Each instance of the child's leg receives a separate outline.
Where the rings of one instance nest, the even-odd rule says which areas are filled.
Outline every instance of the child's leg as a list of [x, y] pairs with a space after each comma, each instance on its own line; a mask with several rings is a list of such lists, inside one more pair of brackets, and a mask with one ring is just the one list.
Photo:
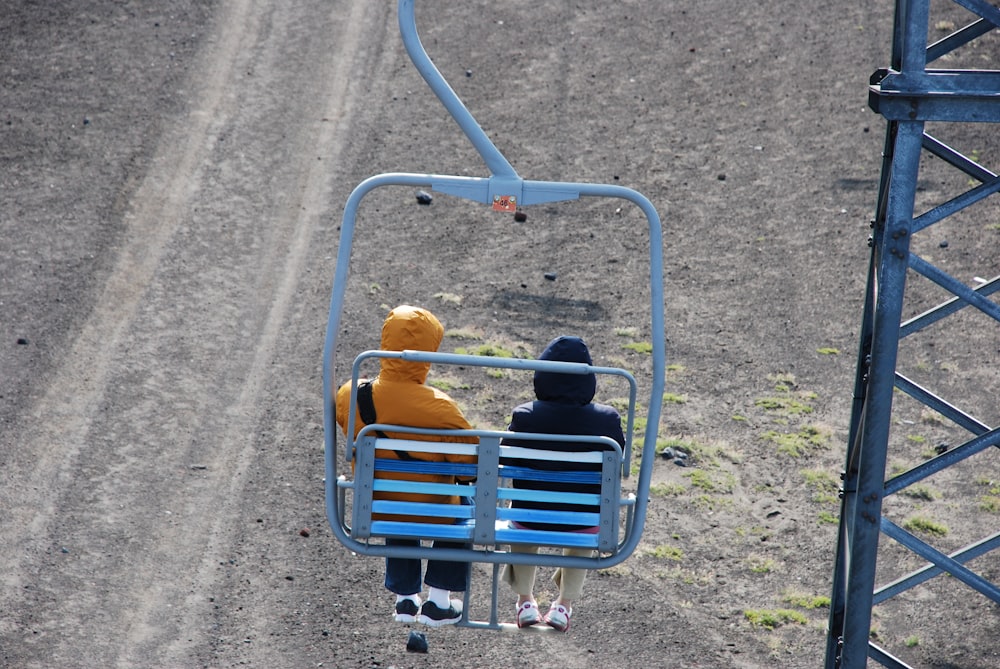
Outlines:
[[[552, 579], [559, 589], [560, 595], [555, 602], [571, 609], [571, 603], [581, 597], [586, 576], [588, 570], [572, 568], [558, 568], [554, 574]], [[568, 556], [593, 557], [596, 552], [591, 549], [567, 548], [562, 553]]]
[[[533, 593], [536, 571], [536, 566], [523, 564], [506, 564], [501, 578], [509, 584], [514, 592], [518, 594], [517, 605], [517, 627], [522, 628], [531, 626], [540, 622], [540, 617]], [[511, 545], [510, 549], [512, 553], [537, 554], [538, 546]]]
[[[517, 564], [506, 564], [502, 574], [502, 580], [508, 584], [514, 592], [519, 595], [518, 601], [519, 605], [526, 601], [534, 601], [533, 591], [536, 573], [535, 565]], [[538, 546], [518, 545], [511, 545], [509, 550], [513, 553], [537, 554]]]
[[[398, 558], [386, 558], [385, 579], [385, 587], [395, 594], [407, 596], [420, 593], [422, 589], [421, 580], [421, 560]], [[394, 539], [386, 539], [386, 545], [420, 545], [416, 540]]]
[[[468, 588], [471, 571], [471, 564], [466, 562], [458, 562], [435, 560], [428, 560], [423, 582], [430, 587], [453, 592], [465, 592]], [[434, 541], [434, 548], [466, 548], [467, 544], [445, 541]]]

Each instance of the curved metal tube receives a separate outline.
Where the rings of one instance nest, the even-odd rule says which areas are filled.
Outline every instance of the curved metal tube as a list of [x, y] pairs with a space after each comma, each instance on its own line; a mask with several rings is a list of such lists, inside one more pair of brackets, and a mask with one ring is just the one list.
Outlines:
[[414, 11], [414, 0], [400, 0], [398, 7], [398, 16], [399, 26], [405, 48], [415, 66], [435, 94], [459, 125], [483, 159], [492, 174], [500, 177], [519, 178], [513, 167], [495, 146], [485, 133], [430, 59], [418, 36]]

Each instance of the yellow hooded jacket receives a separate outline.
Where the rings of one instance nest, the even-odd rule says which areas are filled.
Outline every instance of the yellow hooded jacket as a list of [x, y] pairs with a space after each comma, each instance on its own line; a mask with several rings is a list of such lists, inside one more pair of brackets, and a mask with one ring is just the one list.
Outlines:
[[[372, 383], [372, 396], [378, 422], [383, 423], [428, 428], [467, 429], [471, 427], [454, 400], [445, 393], [425, 383], [431, 364], [384, 358], [380, 360], [380, 372]], [[380, 349], [394, 351], [409, 350], [436, 351], [443, 338], [444, 328], [432, 313], [422, 308], [403, 305], [392, 310], [383, 323]], [[455, 477], [447, 475], [428, 475], [399, 472], [378, 472], [379, 478], [455, 484]], [[336, 396], [336, 419], [342, 430], [347, 433], [350, 387], [349, 381], [340, 387]], [[378, 492], [374, 499], [422, 502], [441, 502], [440, 496], [405, 493]], [[387, 437], [426, 441], [431, 440], [471, 443], [477, 443], [476, 437], [446, 437], [390, 432]], [[474, 456], [413, 452], [412, 457], [419, 460], [476, 463]], [[449, 519], [376, 514], [374, 520], [388, 520], [448, 523]], [[400, 459], [395, 450], [380, 449], [375, 452], [378, 458]], [[355, 436], [365, 425], [358, 412], [355, 417]], [[458, 504], [460, 499], [455, 495], [448, 503]]]

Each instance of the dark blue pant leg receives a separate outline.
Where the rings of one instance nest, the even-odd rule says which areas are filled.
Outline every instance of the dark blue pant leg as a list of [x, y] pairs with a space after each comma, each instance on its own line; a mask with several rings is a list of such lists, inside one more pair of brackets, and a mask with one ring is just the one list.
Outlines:
[[[453, 592], [463, 592], [467, 590], [471, 572], [471, 565], [467, 562], [459, 562], [436, 560], [428, 560], [424, 582], [429, 586]], [[433, 545], [437, 548], [468, 548], [468, 544], [442, 541], [435, 541]]]
[[[385, 587], [397, 595], [411, 595], [422, 591], [421, 578], [421, 561], [417, 559], [387, 557], [385, 571]], [[419, 542], [415, 540], [386, 538], [386, 546], [418, 546]]]

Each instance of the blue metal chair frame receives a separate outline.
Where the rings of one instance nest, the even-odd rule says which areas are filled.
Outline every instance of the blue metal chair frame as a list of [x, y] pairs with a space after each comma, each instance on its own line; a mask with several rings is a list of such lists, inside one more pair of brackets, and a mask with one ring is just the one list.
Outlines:
[[[527, 180], [520, 177], [487, 136], [429, 58], [417, 34], [413, 0], [398, 1], [399, 29], [408, 55], [423, 78], [466, 135], [489, 169], [490, 177], [465, 177], [435, 174], [385, 173], [367, 178], [354, 189], [345, 204], [325, 338], [323, 372], [326, 506], [328, 519], [337, 539], [352, 550], [362, 555], [452, 559], [494, 563], [494, 608], [489, 624], [462, 622], [468, 626], [496, 627], [496, 595], [497, 572], [500, 562], [590, 568], [610, 567], [626, 559], [638, 545], [644, 525], [665, 381], [663, 264], [662, 253], [663, 237], [660, 217], [649, 199], [630, 188], [614, 185]], [[339, 484], [334, 397], [334, 367], [358, 208], [364, 198], [375, 189], [388, 186], [403, 186], [424, 188], [490, 206], [494, 211], [509, 212], [534, 205], [593, 197], [613, 198], [634, 203], [644, 214], [648, 223], [652, 380], [635, 499], [623, 543], [610, 553], [591, 559], [541, 554], [534, 556], [497, 552], [492, 554], [468, 550], [394, 547], [372, 544], [352, 538], [345, 522], [343, 491]], [[526, 369], [550, 368], [567, 373], [624, 373], [620, 370], [542, 361], [503, 359], [408, 351], [397, 354], [438, 364], [474, 365]], [[630, 441], [635, 402], [635, 381], [631, 379], [632, 395], [626, 435]], [[631, 440], [622, 455], [624, 475], [628, 475]], [[354, 447], [353, 426], [349, 426], [346, 450], [348, 457]], [[357, 359], [353, 377], [357, 379]]]
[[[870, 658], [890, 668], [903, 669], [909, 666], [870, 640], [871, 607], [944, 572], [999, 604], [1000, 588], [964, 566], [969, 561], [1000, 546], [1000, 532], [947, 555], [882, 516], [883, 499], [950, 466], [1000, 443], [1000, 428], [992, 428], [897, 372], [898, 342], [971, 305], [1000, 323], [1000, 305], [987, 298], [1000, 288], [999, 276], [973, 290], [909, 250], [911, 236], [1000, 190], [1000, 177], [925, 132], [927, 121], [1000, 123], [1000, 71], [929, 69], [926, 65], [1000, 26], [1000, 10], [980, 0], [954, 0], [979, 18], [934, 44], [926, 44], [930, 17], [929, 0], [897, 0], [891, 67], [875, 72], [870, 83], [869, 106], [887, 120], [886, 136], [860, 342], [844, 482], [825, 663], [826, 669], [863, 669]], [[897, 389], [946, 417], [972, 434], [970, 440], [908, 471], [885, 480], [893, 396]], [[914, 215], [918, 171], [924, 149], [980, 184], [922, 214]], [[881, 588], [875, 588], [877, 549], [881, 533], [928, 561], [926, 566]], [[920, 274], [955, 296], [917, 317], [901, 323], [907, 270]]]

